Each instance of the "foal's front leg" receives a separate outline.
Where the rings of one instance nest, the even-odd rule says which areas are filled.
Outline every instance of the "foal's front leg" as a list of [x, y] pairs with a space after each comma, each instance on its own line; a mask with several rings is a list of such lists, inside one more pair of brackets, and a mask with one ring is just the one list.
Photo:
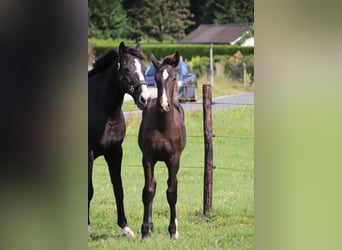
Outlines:
[[142, 199], [144, 206], [144, 210], [143, 223], [141, 227], [142, 238], [143, 240], [149, 238], [151, 235], [153, 227], [152, 216], [152, 209], [153, 199], [155, 195], [156, 189], [156, 181], [154, 177], [154, 166], [156, 162], [146, 161], [148, 160], [143, 159], [144, 174], [145, 178], [145, 183], [142, 194]]
[[177, 176], [176, 178], [179, 168], [179, 157], [176, 158], [178, 159], [174, 159], [168, 162], [166, 162], [168, 169], [168, 173], [169, 177], [167, 182], [168, 186], [166, 193], [170, 209], [170, 221], [169, 228], [168, 228], [171, 239], [177, 239], [178, 237], [178, 224], [176, 212], [177, 192], [178, 183]]

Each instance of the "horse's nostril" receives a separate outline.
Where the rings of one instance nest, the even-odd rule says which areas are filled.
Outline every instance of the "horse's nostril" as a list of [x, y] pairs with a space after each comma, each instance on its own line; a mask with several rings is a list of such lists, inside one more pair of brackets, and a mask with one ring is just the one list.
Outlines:
[[140, 100], [139, 98], [140, 103], [145, 104], [146, 103], [146, 99], [144, 97], [140, 96]]

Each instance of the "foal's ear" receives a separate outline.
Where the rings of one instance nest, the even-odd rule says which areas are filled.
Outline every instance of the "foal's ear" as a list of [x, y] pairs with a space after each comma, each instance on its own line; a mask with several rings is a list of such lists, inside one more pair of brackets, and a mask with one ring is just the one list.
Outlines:
[[155, 68], [159, 68], [160, 67], [160, 63], [158, 61], [155, 57], [153, 53], [151, 51], [150, 57], [151, 61], [155, 67]]
[[178, 51], [177, 50], [172, 59], [172, 63], [171, 65], [176, 68], [178, 65], [180, 61], [180, 55]]
[[121, 57], [125, 52], [127, 49], [123, 41], [122, 41], [119, 46], [119, 53]]

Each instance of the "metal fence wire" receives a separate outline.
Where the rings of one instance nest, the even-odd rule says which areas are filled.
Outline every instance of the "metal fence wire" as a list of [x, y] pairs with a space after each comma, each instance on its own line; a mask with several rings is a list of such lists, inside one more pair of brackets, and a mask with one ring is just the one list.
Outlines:
[[[213, 135], [214, 155], [215, 153], [216, 145], [214, 144], [220, 140], [228, 140], [232, 144], [238, 144], [236, 143], [244, 144], [245, 149], [250, 151], [250, 153], [254, 155], [254, 136], [246, 135], [237, 135], [215, 134], [213, 131]], [[238, 107], [249, 106], [254, 106], [254, 103], [242, 103], [220, 102], [212, 102], [213, 110], [216, 105], [221, 106], [229, 106], [223, 109], [228, 111], [231, 107], [234, 109]], [[214, 159], [213, 168], [216, 172], [216, 170], [221, 170], [244, 171], [248, 171], [246, 172], [254, 171], [254, 167], [252, 166], [248, 168], [238, 168], [234, 167], [224, 166], [215, 165], [215, 157]], [[194, 142], [195, 143], [203, 143], [204, 134], [187, 134], [187, 139], [188, 143]], [[186, 165], [182, 164], [181, 167], [183, 169], [203, 169], [203, 163], [201, 167], [199, 164], [190, 165]], [[141, 168], [142, 166], [138, 164], [125, 164], [125, 167], [134, 168], [138, 167]], [[139, 136], [136, 134], [126, 134], [126, 137], [133, 137], [137, 138]], [[188, 105], [203, 105], [203, 102], [195, 102]], [[229, 163], [226, 164], [229, 165]]]

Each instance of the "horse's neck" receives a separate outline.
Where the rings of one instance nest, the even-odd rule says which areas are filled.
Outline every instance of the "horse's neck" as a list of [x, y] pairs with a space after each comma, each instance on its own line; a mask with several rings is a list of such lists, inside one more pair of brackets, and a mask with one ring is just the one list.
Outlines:
[[109, 116], [114, 116], [119, 114], [121, 110], [123, 102], [124, 96], [124, 94], [119, 87], [120, 83], [118, 78], [114, 78], [114, 73], [110, 81], [107, 82], [104, 90], [105, 92], [105, 96], [104, 100], [107, 111], [109, 114]]
[[108, 109], [107, 111], [109, 116], [113, 118], [119, 116], [122, 111], [122, 107], [124, 96], [124, 94], [117, 93], [117, 95], [113, 96], [111, 97], [113, 98], [109, 98], [108, 101], [107, 105]]

